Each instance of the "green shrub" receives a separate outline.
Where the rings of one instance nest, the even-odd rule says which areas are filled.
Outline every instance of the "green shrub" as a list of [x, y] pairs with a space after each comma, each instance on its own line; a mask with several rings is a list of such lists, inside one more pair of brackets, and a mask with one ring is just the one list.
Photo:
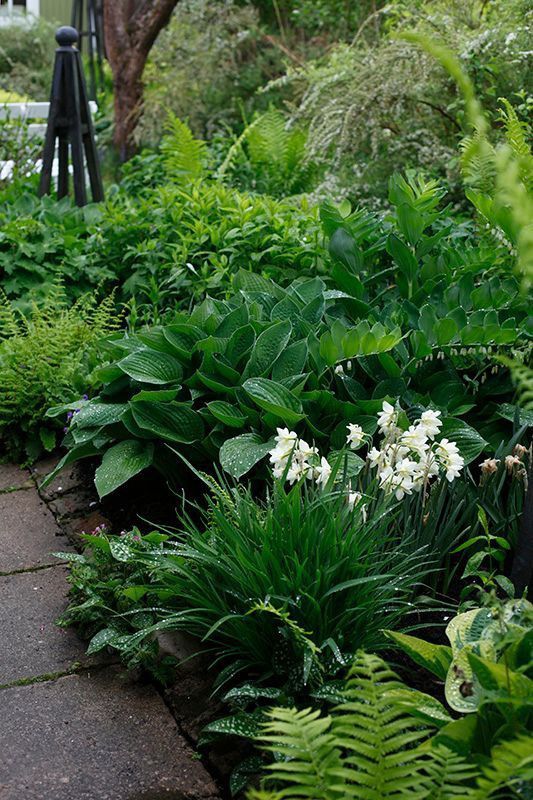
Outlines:
[[99, 305], [89, 296], [80, 299], [73, 307], [68, 306], [63, 288], [55, 284], [41, 308], [34, 305], [28, 315], [15, 311], [5, 298], [0, 298], [0, 437], [2, 441], [2, 458], [32, 462], [43, 452], [55, 449], [61, 424], [44, 419], [46, 410], [51, 404], [79, 398], [91, 386], [91, 373], [98, 363], [97, 354], [97, 341], [114, 328], [114, 300], [110, 298]]
[[149, 172], [142, 179], [129, 172], [126, 179], [127, 190], [112, 192], [106, 203], [77, 209], [66, 199], [58, 203], [50, 198], [39, 199], [27, 193], [3, 205], [0, 214], [0, 276], [7, 296], [24, 304], [26, 296], [42, 297], [59, 275], [62, 279], [69, 298], [75, 299], [92, 287], [118, 287], [117, 300], [132, 301], [131, 315], [136, 322], [154, 322], [165, 312], [167, 318], [207, 293], [224, 297], [230, 291], [233, 277], [240, 268], [270, 275], [287, 284], [296, 276], [322, 271], [325, 254], [317, 209], [309, 206], [304, 199], [292, 201], [240, 192], [209, 180], [163, 185], [153, 190], [144, 183], [158, 168], [149, 155], [136, 162], [138, 171], [149, 163]]
[[[398, 511], [380, 506], [367, 519], [359, 507], [351, 509], [343, 493], [321, 492], [298, 484], [288, 492], [278, 483], [265, 503], [255, 500], [250, 489], [213, 486], [213, 496], [200, 511], [201, 522], [184, 517], [178, 537], [101, 536], [89, 538], [90, 552], [74, 563], [73, 581], [76, 591], [74, 605], [67, 614], [67, 621], [86, 623], [87, 616], [106, 630], [96, 632], [88, 651], [93, 652], [108, 644], [119, 649], [129, 661], [159, 629], [183, 629], [203, 640], [220, 674], [220, 683], [255, 674], [260, 682], [271, 681], [292, 693], [308, 692], [342, 669], [358, 647], [380, 647], [384, 642], [381, 631], [384, 626], [405, 627], [411, 599], [430, 568], [430, 555], [425, 548], [417, 549], [409, 532], [399, 535]], [[125, 582], [116, 581], [116, 574], [126, 568], [129, 576]], [[89, 607], [85, 601], [97, 595], [100, 600]], [[133, 600], [137, 601], [139, 619], [135, 619]], [[92, 565], [103, 565], [96, 575]]]
[[54, 34], [56, 28], [50, 23], [40, 20], [27, 25], [0, 26], [0, 89], [31, 97], [35, 101], [47, 101], [49, 97], [52, 77], [52, 70], [56, 45]]
[[101, 283], [109, 283], [114, 277], [113, 272], [103, 263], [96, 265], [88, 262], [84, 253], [89, 223], [99, 219], [100, 213], [97, 206], [87, 206], [82, 209], [76, 207], [66, 198], [59, 203], [50, 197], [39, 198], [27, 191], [20, 194], [20, 185], [14, 185], [11, 195], [12, 201], [3, 203], [0, 212], [0, 276], [3, 292], [22, 310], [30, 310], [32, 300], [40, 302], [53, 288], [59, 279], [63, 283], [66, 296], [71, 302]]
[[179, 186], [165, 185], [145, 198], [135, 199], [120, 195], [107, 202], [102, 218], [92, 230], [84, 256], [84, 263], [95, 268], [98, 275], [104, 267], [111, 268], [122, 287], [121, 297], [126, 300], [135, 298], [135, 312], [140, 320], [158, 320], [163, 310], [169, 318], [177, 310], [208, 294], [224, 297], [231, 288], [233, 276], [241, 269], [262, 273], [288, 283], [295, 277], [320, 271], [324, 252], [317, 210], [309, 207], [305, 200], [293, 202], [242, 193], [212, 181], [200, 181]]
[[458, 54], [474, 81], [476, 90], [496, 123], [498, 98], [504, 97], [513, 102], [519, 97], [520, 114], [525, 120], [531, 112], [531, 99], [527, 93], [529, 65], [527, 43], [531, 36], [531, 9], [528, 0], [493, 0], [481, 6], [475, 0], [453, 3], [430, 0], [424, 3], [394, 2], [383, 11], [386, 31], [377, 43], [360, 37], [354, 46], [341, 44], [316, 61], [292, 69], [279, 83], [292, 84], [295, 97], [292, 121], [309, 129], [308, 156], [325, 164], [328, 175], [320, 194], [327, 197], [336, 185], [345, 193], [372, 205], [383, 205], [389, 176], [395, 171], [415, 168], [450, 183], [454, 194], [458, 193], [459, 179], [455, 154], [464, 118], [462, 104], [455, 85], [444, 76], [432, 58], [395, 36], [406, 29], [436, 39]]

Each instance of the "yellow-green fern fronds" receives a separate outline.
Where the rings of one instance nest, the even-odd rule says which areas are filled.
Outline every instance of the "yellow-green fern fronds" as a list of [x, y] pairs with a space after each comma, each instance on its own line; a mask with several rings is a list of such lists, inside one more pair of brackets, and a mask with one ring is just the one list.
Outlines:
[[511, 149], [519, 164], [520, 174], [520, 178], [530, 192], [533, 188], [533, 156], [528, 140], [530, 137], [530, 130], [528, 125], [519, 119], [517, 114], [514, 108], [506, 98], [499, 98], [499, 102], [501, 103], [500, 118], [503, 123], [507, 142]]
[[259, 740], [266, 751], [276, 754], [276, 761], [268, 766], [268, 782], [274, 781], [283, 785], [281, 795], [286, 798], [313, 798], [313, 800], [334, 800], [343, 796], [343, 792], [336, 788], [342, 781], [340, 775], [344, 772], [344, 782], [352, 776], [352, 769], [344, 767], [341, 757], [341, 751], [332, 728], [332, 717], [322, 716], [318, 710], [289, 708], [277, 708], [269, 712], [270, 721], [265, 724]]
[[169, 114], [165, 130], [167, 134], [162, 138], [161, 149], [164, 157], [167, 173], [169, 177], [179, 183], [191, 181], [202, 177], [206, 171], [207, 149], [206, 143], [202, 140], [196, 139], [188, 126], [175, 115]]
[[[476, 788], [471, 794], [465, 796], [473, 800], [487, 800], [501, 796], [498, 792], [502, 789], [510, 789], [517, 786], [525, 786], [533, 780], [533, 736], [520, 736], [515, 739], [503, 742], [492, 749], [490, 761], [482, 770], [483, 774], [478, 780]], [[522, 794], [514, 794], [504, 796], [522, 796]]]

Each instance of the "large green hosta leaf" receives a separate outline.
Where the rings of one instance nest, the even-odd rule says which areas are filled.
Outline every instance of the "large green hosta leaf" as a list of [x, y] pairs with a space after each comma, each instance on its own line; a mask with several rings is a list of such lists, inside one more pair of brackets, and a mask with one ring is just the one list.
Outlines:
[[243, 388], [257, 405], [264, 410], [278, 417], [287, 425], [293, 425], [305, 417], [300, 400], [291, 391], [281, 384], [265, 378], [250, 378], [243, 384]]
[[183, 375], [183, 371], [180, 363], [170, 355], [152, 350], [140, 350], [127, 356], [118, 362], [117, 366], [127, 375], [137, 381], [149, 384], [164, 385], [180, 381]]
[[264, 442], [258, 434], [252, 433], [248, 433], [233, 438], [226, 441], [222, 446], [220, 450], [220, 461], [222, 468], [235, 478], [239, 479], [248, 472], [274, 447], [274, 439]]
[[97, 469], [95, 475], [95, 484], [100, 498], [108, 495], [147, 467], [152, 463], [154, 448], [153, 443], [136, 440], [126, 440], [113, 446], [104, 454], [101, 465]]
[[255, 346], [245, 371], [246, 377], [263, 376], [268, 372], [274, 362], [287, 345], [291, 334], [292, 327], [290, 321], [287, 319], [270, 326], [258, 336]]
[[144, 401], [132, 402], [130, 406], [135, 421], [140, 428], [151, 433], [159, 439], [181, 443], [191, 443], [202, 438], [204, 433], [204, 427], [201, 417], [187, 404], [173, 401], [166, 403], [159, 403]]

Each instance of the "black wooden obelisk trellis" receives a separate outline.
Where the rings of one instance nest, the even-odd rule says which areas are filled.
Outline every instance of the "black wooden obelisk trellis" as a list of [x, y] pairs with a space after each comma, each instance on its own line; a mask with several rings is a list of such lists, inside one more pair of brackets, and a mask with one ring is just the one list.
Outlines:
[[77, 31], [71, 27], [66, 26], [58, 29], [56, 39], [59, 46], [56, 51], [48, 120], [43, 155], [43, 162], [39, 190], [39, 195], [50, 194], [52, 185], [52, 173], [57, 141], [58, 145], [58, 177], [57, 196], [59, 200], [69, 194], [69, 150], [71, 155], [75, 201], [80, 207], [87, 204], [85, 165], [86, 160], [93, 202], [104, 200], [104, 195], [92, 121], [80, 53], [74, 46], [78, 39]]
[[97, 88], [103, 88], [104, 84], [103, 62], [105, 45], [104, 40], [103, 5], [102, 0], [73, 0], [72, 8], [71, 25], [79, 31], [79, 50], [83, 53], [83, 42], [87, 37], [88, 49], [88, 61], [90, 81], [90, 99], [97, 100]]

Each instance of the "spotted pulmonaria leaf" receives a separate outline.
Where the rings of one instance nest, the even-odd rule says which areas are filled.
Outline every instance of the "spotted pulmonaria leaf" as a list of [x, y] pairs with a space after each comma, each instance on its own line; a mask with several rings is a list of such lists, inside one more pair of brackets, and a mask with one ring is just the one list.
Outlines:
[[202, 732], [202, 739], [206, 734], [229, 735], [233, 735], [248, 738], [254, 738], [259, 732], [262, 724], [265, 720], [262, 710], [257, 710], [252, 713], [240, 712], [232, 716], [222, 718], [211, 723], [204, 728]]
[[112, 628], [106, 628], [99, 631], [91, 640], [87, 649], [87, 654], [90, 655], [99, 651], [108, 646], [112, 646], [114, 642], [120, 638], [120, 633], [116, 630]]

